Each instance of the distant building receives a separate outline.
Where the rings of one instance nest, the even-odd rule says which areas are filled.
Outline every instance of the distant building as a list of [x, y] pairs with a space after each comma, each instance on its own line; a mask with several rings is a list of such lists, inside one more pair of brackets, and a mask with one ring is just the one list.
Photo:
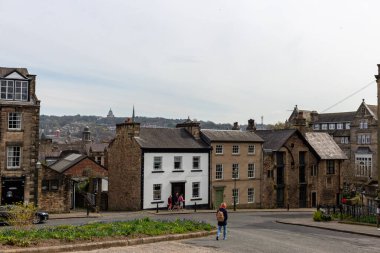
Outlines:
[[107, 115], [107, 118], [114, 118], [115, 117], [113, 113], [111, 107]]

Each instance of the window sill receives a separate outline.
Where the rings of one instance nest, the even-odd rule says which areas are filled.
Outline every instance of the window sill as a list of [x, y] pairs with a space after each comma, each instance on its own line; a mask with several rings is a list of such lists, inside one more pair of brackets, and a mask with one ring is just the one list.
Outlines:
[[164, 171], [162, 170], [155, 170], [157, 171], [153, 170], [152, 173], [164, 173]]
[[24, 130], [22, 129], [8, 129], [8, 132], [24, 132]]
[[233, 156], [240, 156], [240, 153], [232, 153]]
[[222, 153], [215, 153], [216, 156], [221, 156], [225, 154]]
[[202, 200], [202, 198], [191, 198], [190, 201], [195, 201]]
[[200, 169], [195, 169], [191, 170], [191, 172], [202, 172], [204, 170]]
[[172, 172], [178, 173], [179, 172], [184, 172], [184, 170], [172, 170]]

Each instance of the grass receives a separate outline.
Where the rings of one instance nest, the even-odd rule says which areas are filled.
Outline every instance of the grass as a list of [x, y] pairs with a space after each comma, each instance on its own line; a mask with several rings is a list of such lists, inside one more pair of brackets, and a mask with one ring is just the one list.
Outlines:
[[51, 240], [57, 240], [60, 242], [85, 241], [102, 238], [123, 237], [132, 238], [144, 236], [155, 236], [169, 234], [179, 234], [200, 231], [209, 231], [215, 228], [211, 225], [206, 223], [189, 220], [161, 221], [155, 221], [147, 218], [130, 221], [107, 223], [94, 223], [77, 226], [71, 225], [64, 225], [53, 227], [48, 227], [36, 229], [29, 229], [25, 230], [19, 229], [8, 229], [0, 230], [0, 244], [5, 245], [9, 245], [21, 247], [26, 247], [39, 244]]

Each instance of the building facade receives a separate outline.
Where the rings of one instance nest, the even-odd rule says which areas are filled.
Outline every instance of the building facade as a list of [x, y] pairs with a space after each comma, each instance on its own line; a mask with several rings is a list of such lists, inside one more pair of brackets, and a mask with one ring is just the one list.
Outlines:
[[1, 186], [0, 190], [1, 198], [1, 204], [10, 204], [15, 202], [36, 203], [38, 198], [37, 189], [37, 170], [39, 139], [39, 130], [40, 102], [36, 95], [36, 76], [28, 73], [28, 70], [24, 68], [5, 68], [1, 67], [0, 72], [0, 160]]

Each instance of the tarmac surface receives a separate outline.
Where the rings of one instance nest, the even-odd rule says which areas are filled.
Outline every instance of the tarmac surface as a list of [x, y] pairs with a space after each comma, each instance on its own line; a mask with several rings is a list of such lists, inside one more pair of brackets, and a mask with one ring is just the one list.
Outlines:
[[[166, 238], [164, 235], [157, 238], [150, 238], [150, 240], [140, 240], [125, 244], [109, 243], [95, 243], [91, 247], [91, 243], [87, 243], [84, 248], [82, 244], [61, 248], [48, 248], [42, 249], [34, 248], [26, 249], [8, 250], [3, 253], [36, 252], [62, 252], [66, 251], [77, 252], [105, 252], [99, 249], [106, 248], [108, 253], [117, 252], [145, 252], [148, 247], [152, 248], [152, 245], [144, 245], [147, 243], [154, 243], [154, 252], [177, 252], [181, 251], [182, 253], [189, 252], [224, 252], [223, 249], [204, 248], [200, 249], [193, 245], [180, 243], [172, 240], [181, 240], [189, 238], [195, 238], [201, 236], [210, 236], [210, 234], [215, 234], [215, 230], [212, 233], [200, 235], [199, 233], [194, 235], [190, 234], [185, 237], [180, 236], [176, 238]], [[301, 218], [295, 217], [276, 219], [275, 222], [283, 224], [323, 229], [327, 230], [373, 237], [380, 238], [380, 231], [374, 226], [346, 224], [338, 221], [322, 222], [314, 222], [311, 217], [305, 218]], [[50, 220], [84, 218], [90, 218], [92, 219], [125, 215], [128, 212], [113, 212], [91, 213], [87, 216], [86, 212], [73, 212], [64, 214], [50, 214]], [[311, 214], [316, 209], [290, 209], [289, 211], [285, 209], [253, 209], [249, 210], [236, 210], [237, 213], [247, 212], [248, 213], [279, 213], [306, 212]], [[167, 215], [172, 216], [178, 214], [190, 214], [197, 215], [193, 210], [186, 210], [178, 212], [166, 211], [159, 210], [158, 214], [155, 210], [151, 211], [135, 212], [136, 214], [141, 213], [147, 213], [156, 216], [163, 216]], [[198, 214], [207, 213], [214, 213], [214, 210], [197, 210]], [[121, 250], [118, 246], [123, 247], [128, 246], [128, 251]]]

